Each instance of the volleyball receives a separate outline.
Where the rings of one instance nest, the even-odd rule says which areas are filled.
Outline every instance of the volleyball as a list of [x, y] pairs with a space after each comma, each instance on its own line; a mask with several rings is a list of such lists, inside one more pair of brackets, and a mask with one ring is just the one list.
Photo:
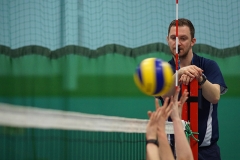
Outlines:
[[134, 81], [137, 87], [144, 93], [151, 96], [161, 96], [168, 92], [171, 88], [173, 81], [173, 72], [171, 67], [169, 63], [157, 58], [148, 58], [143, 60], [142, 60], [140, 64], [137, 67], [134, 74]]

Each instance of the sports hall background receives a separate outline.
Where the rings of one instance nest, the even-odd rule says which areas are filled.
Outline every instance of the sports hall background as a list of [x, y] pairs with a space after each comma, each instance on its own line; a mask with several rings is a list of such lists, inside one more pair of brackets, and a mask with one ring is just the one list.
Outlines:
[[[171, 58], [166, 41], [167, 29], [169, 24], [175, 17], [175, 0], [169, 0], [89, 0], [54, 0], [42, 1], [20, 0], [0, 0], [0, 102], [19, 105], [96, 114], [143, 119], [147, 119], [146, 111], [154, 109], [154, 99], [141, 93], [133, 83], [133, 72], [140, 61], [148, 57], [156, 57], [167, 61]], [[239, 147], [240, 147], [238, 134], [240, 130], [239, 122], [240, 118], [240, 72], [239, 68], [240, 56], [240, 0], [201, 1], [193, 0], [179, 0], [179, 17], [189, 18], [195, 26], [197, 42], [193, 51], [202, 56], [215, 60], [219, 65], [229, 89], [227, 93], [221, 97], [218, 110], [220, 131], [220, 138], [219, 143], [223, 160], [231, 160], [240, 159]], [[144, 134], [104, 133], [34, 129], [14, 128], [3, 125], [0, 129], [0, 159], [112, 159], [145, 159], [145, 143], [137, 141], [144, 138]]]

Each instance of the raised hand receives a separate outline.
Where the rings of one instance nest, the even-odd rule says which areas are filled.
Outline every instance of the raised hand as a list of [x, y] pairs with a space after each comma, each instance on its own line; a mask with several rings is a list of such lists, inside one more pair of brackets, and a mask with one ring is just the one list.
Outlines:
[[190, 65], [185, 67], [180, 68], [179, 73], [178, 71], [179, 81], [182, 84], [187, 85], [195, 78], [199, 79], [200, 76], [201, 78], [203, 70], [200, 68], [194, 65]]
[[146, 129], [146, 137], [147, 141], [149, 139], [157, 139], [157, 122], [158, 124], [156, 117], [156, 112], [151, 112], [151, 115], [148, 123]]
[[156, 117], [158, 121], [158, 126], [157, 124], [158, 130], [158, 134], [159, 132], [161, 133], [165, 133], [165, 123], [168, 118], [170, 115], [172, 111], [172, 108], [173, 104], [171, 101], [169, 104], [169, 98], [167, 98], [169, 97], [165, 98], [164, 103], [162, 107], [160, 107], [158, 100], [159, 99], [155, 99], [155, 105], [157, 109], [156, 114], [157, 112]]
[[168, 104], [169, 100], [169, 98], [166, 98], [162, 107], [159, 105], [159, 101], [156, 97], [155, 99], [155, 105], [156, 111], [154, 112], [148, 111], [148, 115], [150, 119], [149, 120], [147, 127], [146, 134], [146, 138], [149, 139], [156, 139], [157, 133], [157, 127], [161, 132], [165, 132], [165, 122], [169, 116], [171, 112], [172, 108], [172, 103]]
[[173, 103], [172, 110], [171, 116], [170, 114], [172, 120], [179, 119], [181, 119], [182, 113], [182, 109], [183, 105], [186, 101], [188, 98], [188, 94], [187, 90], [184, 90], [184, 91], [179, 101], [178, 100], [179, 93], [180, 91], [180, 87], [177, 87], [176, 91], [175, 92], [174, 96], [171, 97], [171, 102]]

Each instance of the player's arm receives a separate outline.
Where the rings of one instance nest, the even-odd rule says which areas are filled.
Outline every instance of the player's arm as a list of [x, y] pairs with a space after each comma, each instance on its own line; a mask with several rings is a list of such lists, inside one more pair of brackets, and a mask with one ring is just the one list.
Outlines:
[[182, 122], [180, 118], [176, 119], [173, 120], [174, 135], [175, 139], [176, 155], [178, 160], [193, 160], [193, 157], [191, 149], [186, 137], [182, 126]]
[[147, 160], [160, 160], [159, 151], [157, 146], [153, 143], [149, 143], [146, 145], [146, 149], [147, 155], [146, 153], [147, 157]]
[[168, 141], [166, 133], [160, 132], [158, 134], [159, 147], [159, 151], [161, 160], [174, 160], [173, 154]]
[[158, 120], [157, 133], [159, 145], [159, 152], [161, 160], [174, 160], [174, 158], [169, 144], [165, 130], [165, 123], [167, 119], [170, 115], [172, 111], [172, 103], [167, 103], [169, 102], [169, 98], [166, 98], [162, 107], [159, 106], [159, 104], [158, 99], [155, 99], [155, 104], [157, 109], [158, 108], [156, 112], [157, 120]]
[[193, 160], [193, 157], [191, 149], [184, 132], [181, 119], [179, 112], [180, 111], [182, 110], [182, 107], [186, 100], [187, 100], [188, 92], [185, 90], [182, 95], [180, 99], [180, 101], [178, 101], [178, 97], [180, 90], [180, 88], [178, 88], [175, 93], [174, 96], [171, 100], [173, 103], [173, 109], [171, 115], [170, 115], [173, 122], [174, 133], [176, 149], [176, 155], [178, 160]]
[[[149, 119], [146, 129], [146, 141], [148, 142], [150, 139], [150, 141], [154, 140], [157, 141], [157, 122], [158, 124], [156, 117], [156, 112], [152, 112], [148, 111]], [[153, 143], [148, 143], [146, 145], [146, 159], [149, 160], [160, 160], [159, 150], [157, 145]]]

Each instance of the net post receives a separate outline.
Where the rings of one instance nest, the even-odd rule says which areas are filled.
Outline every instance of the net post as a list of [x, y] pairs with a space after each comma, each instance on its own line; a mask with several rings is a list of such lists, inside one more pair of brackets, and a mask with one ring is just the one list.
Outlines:
[[[189, 121], [188, 113], [189, 107], [188, 109], [187, 101], [183, 104], [182, 111], [182, 120], [183, 120], [187, 122]], [[186, 85], [182, 85], [181, 90], [182, 94], [185, 89], [188, 91], [189, 91], [188, 88], [188, 86]]]
[[[189, 93], [189, 97], [187, 102], [184, 103], [182, 113], [182, 119], [185, 121], [190, 122], [190, 128], [193, 133], [198, 133], [198, 92], [199, 88], [200, 88], [197, 80], [195, 79], [188, 85], [182, 85], [181, 90], [183, 94], [183, 92], [186, 88], [187, 89]], [[191, 135], [190, 138], [190, 146], [193, 154], [194, 160], [197, 160], [198, 158], [198, 141], [195, 140], [198, 139], [198, 134], [194, 134], [193, 136], [197, 139], [194, 139]]]

